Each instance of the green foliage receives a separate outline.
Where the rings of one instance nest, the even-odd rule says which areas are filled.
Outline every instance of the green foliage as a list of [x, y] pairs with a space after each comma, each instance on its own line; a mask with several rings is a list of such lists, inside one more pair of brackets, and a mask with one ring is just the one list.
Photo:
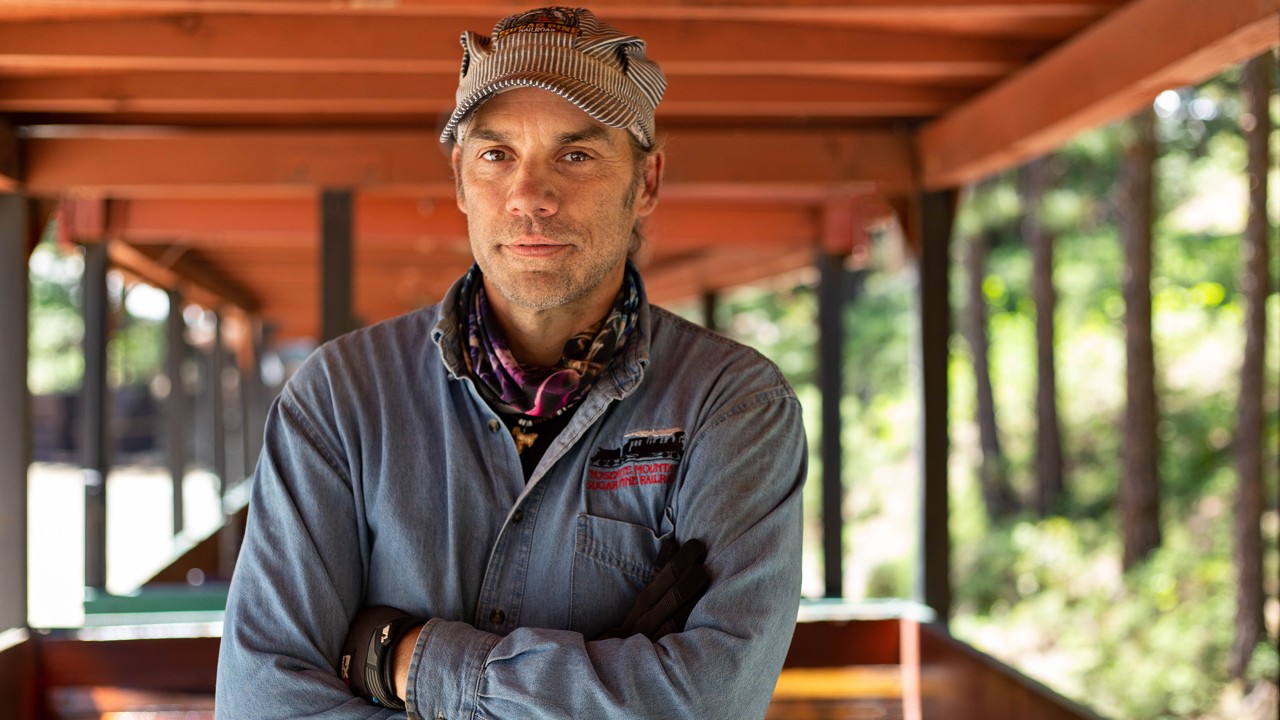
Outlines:
[[36, 247], [31, 260], [30, 285], [28, 384], [33, 394], [73, 391], [79, 387], [83, 371], [83, 354], [80, 349], [83, 338], [83, 320], [79, 310], [79, 283], [83, 268], [82, 258], [77, 254], [61, 255], [52, 243], [46, 242]]
[[[31, 257], [29, 280], [30, 286], [28, 384], [32, 394], [68, 393], [76, 391], [80, 386], [84, 370], [84, 355], [82, 351], [84, 328], [81, 305], [81, 287], [84, 264], [82, 254], [77, 250], [65, 252], [47, 239], [36, 247]], [[146, 291], [139, 286], [128, 287], [119, 275], [111, 274], [108, 284], [108, 321], [110, 332], [108, 344], [108, 382], [111, 387], [145, 384], [162, 371], [166, 352], [165, 325], [161, 321], [136, 316], [127, 310], [129, 293]]]
[[[1058, 153], [1059, 187], [1044, 203], [1056, 229], [1054, 284], [1058, 291], [1056, 336], [1059, 400], [1070, 498], [1061, 515], [1040, 522], [1028, 517], [993, 526], [986, 518], [972, 468], [957, 473], [952, 502], [957, 603], [956, 633], [1114, 719], [1231, 717], [1228, 698], [1239, 691], [1227, 678], [1226, 659], [1234, 634], [1234, 573], [1231, 534], [1236, 479], [1232, 451], [1243, 346], [1243, 300], [1238, 291], [1245, 206], [1244, 143], [1237, 126], [1240, 104], [1230, 75], [1169, 97], [1157, 129], [1163, 148], [1156, 167], [1161, 215], [1155, 230], [1153, 293], [1164, 543], [1147, 562], [1126, 576], [1119, 569], [1119, 533], [1115, 502], [1123, 438], [1119, 430], [1124, 401], [1123, 262], [1111, 198], [1122, 134], [1116, 126], [1083, 134]], [[1008, 214], [988, 214], [993, 245], [983, 286], [990, 321], [992, 374], [996, 381], [997, 416], [1014, 483], [1025, 491], [1034, 479], [1034, 346], [1028, 281], [1031, 261]], [[952, 368], [956, 436], [972, 438], [973, 383], [962, 378], [973, 371], [966, 353], [957, 353]], [[1268, 344], [1268, 468], [1275, 468], [1274, 449], [1280, 445], [1277, 345]], [[1279, 662], [1273, 616], [1268, 639], [1257, 646], [1249, 682], [1274, 682]], [[1266, 516], [1266, 578], [1277, 577], [1276, 512]], [[1270, 296], [1267, 329], [1273, 339], [1280, 320], [1280, 295]], [[1268, 507], [1275, 507], [1274, 472], [1269, 476]], [[1013, 174], [992, 179], [993, 184], [1012, 188]], [[958, 440], [957, 453], [972, 457], [975, 453]], [[1271, 580], [1267, 590], [1274, 599], [1279, 583]], [[958, 268], [952, 283], [966, 282]]]

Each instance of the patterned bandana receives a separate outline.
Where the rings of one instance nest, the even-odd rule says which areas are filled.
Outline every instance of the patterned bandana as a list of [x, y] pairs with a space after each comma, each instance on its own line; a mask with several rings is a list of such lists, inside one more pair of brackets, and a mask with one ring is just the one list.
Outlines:
[[468, 371], [486, 401], [499, 411], [541, 418], [553, 417], [572, 407], [587, 394], [616, 353], [623, 348], [638, 316], [639, 295], [636, 271], [628, 262], [621, 289], [610, 314], [599, 323], [570, 338], [565, 344], [563, 355], [556, 366], [546, 368], [521, 364], [513, 355], [487, 300], [479, 267], [474, 264], [464, 279], [459, 296], [460, 314], [465, 324], [460, 335], [467, 338], [465, 357]]

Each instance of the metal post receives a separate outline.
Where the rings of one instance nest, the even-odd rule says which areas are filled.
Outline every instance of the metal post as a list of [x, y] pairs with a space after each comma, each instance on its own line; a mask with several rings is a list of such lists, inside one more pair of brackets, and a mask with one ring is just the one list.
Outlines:
[[841, 402], [843, 396], [842, 367], [844, 336], [843, 320], [844, 298], [844, 271], [841, 259], [820, 251], [816, 259], [819, 272], [818, 302], [819, 346], [819, 388], [821, 395], [822, 524], [825, 597], [836, 598], [843, 596], [844, 523], [843, 510], [844, 489], [842, 475], [843, 468]]
[[211, 435], [212, 447], [212, 470], [219, 480], [222, 495], [224, 495], [228, 485], [227, 468], [226, 413], [223, 380], [223, 374], [227, 366], [226, 355], [223, 345], [223, 325], [221, 313], [214, 313], [214, 336], [209, 361], [208, 380], [211, 393], [210, 413], [212, 417]]
[[27, 471], [30, 460], [30, 425], [28, 418], [27, 360], [28, 312], [27, 204], [24, 196], [0, 193], [0, 336], [8, 339], [0, 345], [0, 578], [6, 579], [0, 588], [0, 631], [27, 626]]
[[715, 290], [708, 290], [703, 292], [701, 297], [702, 303], [703, 327], [714, 332], [718, 332], [719, 328], [716, 319], [716, 313], [718, 305], [719, 295]]
[[108, 434], [107, 344], [108, 340], [107, 287], [108, 256], [105, 244], [95, 243], [84, 246], [85, 260], [82, 288], [84, 375], [82, 390], [82, 470], [85, 487], [85, 586], [105, 590], [107, 571], [106, 542], [106, 524], [107, 476], [109, 471]]
[[320, 329], [319, 341], [324, 342], [354, 329], [352, 294], [352, 279], [353, 193], [349, 190], [325, 189], [321, 196], [320, 280], [321, 306]]
[[228, 365], [223, 340], [223, 319], [221, 313], [214, 313], [214, 337], [209, 359], [209, 375], [208, 380], [211, 393], [211, 410], [212, 468], [219, 481], [219, 503], [223, 517], [223, 524], [218, 537], [219, 548], [217, 574], [223, 578], [229, 580], [233, 566], [232, 549], [235, 545], [234, 528], [230, 527], [226, 496], [231, 484], [228, 476], [225, 391], [222, 377]]
[[920, 357], [922, 400], [922, 448], [921, 553], [919, 589], [923, 602], [935, 611], [939, 620], [946, 623], [951, 611], [950, 550], [948, 476], [949, 437], [948, 430], [948, 384], [947, 373], [952, 325], [949, 282], [951, 233], [955, 210], [956, 194], [954, 190], [924, 192], [920, 196], [920, 226], [922, 251], [919, 263], [920, 315]]
[[177, 290], [168, 290], [169, 310], [167, 325], [167, 345], [166, 372], [169, 382], [169, 394], [166, 402], [167, 430], [167, 462], [173, 485], [172, 498], [173, 532], [175, 536], [184, 530], [184, 504], [183, 487], [188, 457], [187, 452], [187, 437], [188, 407], [186, 387], [183, 377], [183, 368], [187, 353], [185, 334], [186, 325], [183, 316], [183, 298]]
[[262, 360], [265, 344], [263, 324], [260, 319], [250, 318], [250, 328], [249, 357], [244, 360], [241, 381], [241, 395], [242, 409], [244, 473], [245, 478], [252, 475], [260, 453], [265, 423], [266, 408], [268, 404], [267, 395], [262, 376]]

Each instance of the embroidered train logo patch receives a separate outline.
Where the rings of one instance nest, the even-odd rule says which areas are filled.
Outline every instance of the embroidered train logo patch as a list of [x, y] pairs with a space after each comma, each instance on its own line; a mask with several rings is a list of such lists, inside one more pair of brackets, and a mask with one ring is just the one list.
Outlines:
[[624, 436], [624, 444], [619, 448], [600, 448], [591, 456], [588, 467], [587, 491], [616, 491], [628, 488], [666, 484], [670, 483], [683, 456], [685, 435], [681, 428], [632, 432]]

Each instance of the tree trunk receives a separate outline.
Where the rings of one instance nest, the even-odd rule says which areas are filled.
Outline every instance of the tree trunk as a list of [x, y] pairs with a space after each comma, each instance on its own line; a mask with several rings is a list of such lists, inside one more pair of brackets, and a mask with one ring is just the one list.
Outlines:
[[1243, 240], [1243, 270], [1240, 290], [1246, 301], [1245, 323], [1246, 341], [1242, 366], [1237, 428], [1234, 443], [1238, 482], [1234, 534], [1234, 558], [1237, 572], [1235, 639], [1229, 655], [1229, 670], [1233, 678], [1244, 678], [1255, 647], [1264, 634], [1263, 604], [1264, 600], [1261, 522], [1263, 511], [1263, 471], [1266, 321], [1265, 302], [1270, 291], [1267, 201], [1270, 158], [1268, 143], [1271, 127], [1268, 103], [1271, 89], [1270, 72], [1274, 59], [1270, 52], [1248, 62], [1243, 70], [1242, 87], [1248, 117], [1244, 128], [1248, 148], [1247, 169], [1250, 186], [1250, 210]]
[[1152, 307], [1151, 288], [1154, 205], [1153, 171], [1156, 154], [1153, 112], [1149, 106], [1130, 120], [1131, 139], [1122, 162], [1120, 185], [1121, 230], [1125, 249], [1125, 272], [1124, 281], [1127, 401], [1122, 432], [1122, 470], [1118, 491], [1123, 547], [1123, 567], [1127, 570], [1138, 564], [1160, 545], [1158, 450], [1156, 433], [1157, 417], [1151, 311]]
[[1052, 279], [1054, 235], [1043, 224], [1041, 205], [1043, 195], [1054, 183], [1053, 156], [1045, 156], [1030, 162], [1021, 169], [1019, 177], [1023, 205], [1022, 234], [1030, 249], [1032, 257], [1031, 293], [1034, 300], [1037, 349], [1037, 381], [1036, 404], [1037, 427], [1035, 504], [1040, 517], [1047, 517], [1058, 504], [1064, 488], [1062, 446], [1056, 395], [1055, 326], [1056, 294]]
[[988, 517], [994, 520], [1007, 518], [1017, 511], [1017, 503], [1009, 484], [1006, 464], [1000, 447], [988, 358], [989, 341], [987, 305], [983, 285], [986, 274], [986, 263], [988, 243], [985, 229], [981, 229], [969, 238], [965, 260], [965, 268], [968, 281], [963, 327], [964, 336], [972, 351], [977, 397], [976, 419], [978, 424], [981, 454], [979, 480]]

